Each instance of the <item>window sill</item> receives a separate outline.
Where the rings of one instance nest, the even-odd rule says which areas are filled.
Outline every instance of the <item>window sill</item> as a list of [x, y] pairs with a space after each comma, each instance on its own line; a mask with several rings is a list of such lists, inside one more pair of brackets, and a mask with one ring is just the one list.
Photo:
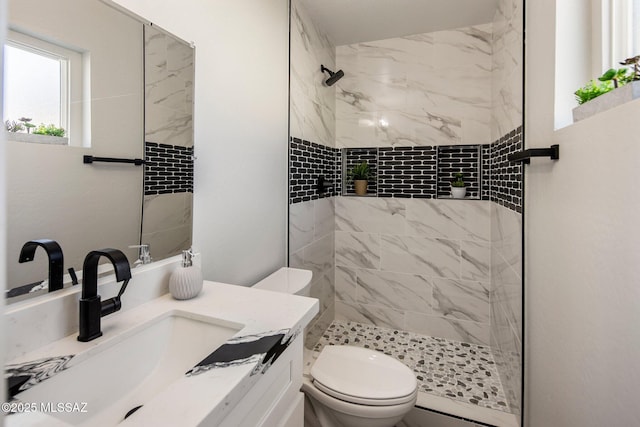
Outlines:
[[575, 123], [579, 121], [608, 110], [631, 101], [640, 97], [640, 81], [634, 81], [630, 83], [598, 97], [579, 106], [573, 109], [573, 122]]
[[53, 145], [69, 145], [68, 137], [59, 137], [47, 135], [32, 134], [12, 132], [6, 132], [5, 134], [8, 141], [24, 142], [31, 143], [35, 143]]

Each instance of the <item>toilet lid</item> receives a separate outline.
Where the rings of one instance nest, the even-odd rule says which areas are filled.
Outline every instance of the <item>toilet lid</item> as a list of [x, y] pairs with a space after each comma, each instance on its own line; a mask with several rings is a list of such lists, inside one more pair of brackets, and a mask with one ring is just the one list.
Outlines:
[[324, 347], [317, 360], [313, 365], [310, 372], [319, 389], [340, 399], [356, 403], [375, 404], [376, 399], [381, 404], [398, 404], [411, 399], [415, 393], [417, 386], [416, 378], [409, 368], [397, 360], [380, 352], [358, 347], [337, 345]]

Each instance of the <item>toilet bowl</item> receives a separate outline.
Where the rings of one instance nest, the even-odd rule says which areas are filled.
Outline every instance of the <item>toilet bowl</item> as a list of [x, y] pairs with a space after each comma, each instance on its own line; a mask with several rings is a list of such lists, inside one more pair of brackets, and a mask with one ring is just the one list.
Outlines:
[[310, 296], [310, 288], [312, 277], [312, 271], [300, 269], [285, 267], [283, 267], [252, 286], [254, 288], [268, 290], [277, 292], [293, 294], [303, 296]]
[[358, 347], [337, 345], [324, 347], [311, 369], [311, 379], [304, 378], [302, 390], [307, 396], [322, 427], [392, 427], [404, 417], [414, 406], [417, 398], [417, 381], [411, 369], [395, 359], [376, 351]]
[[[414, 407], [417, 397], [417, 382], [412, 370], [397, 360], [380, 352], [354, 346], [325, 346], [310, 371], [312, 379], [304, 377], [302, 388], [321, 427], [393, 427]], [[312, 271], [283, 267], [254, 285], [254, 288], [305, 296], [310, 296]]]

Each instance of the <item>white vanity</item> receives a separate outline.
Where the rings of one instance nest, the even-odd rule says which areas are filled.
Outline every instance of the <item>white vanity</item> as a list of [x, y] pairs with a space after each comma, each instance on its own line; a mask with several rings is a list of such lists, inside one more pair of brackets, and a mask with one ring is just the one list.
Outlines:
[[[174, 264], [168, 261], [157, 268], [134, 272], [128, 309], [126, 294], [123, 298], [123, 310], [103, 318], [102, 326], [103, 336], [87, 343], [79, 342], [72, 324], [77, 322], [77, 288], [65, 289], [58, 296], [31, 300], [18, 307], [11, 307], [7, 315], [7, 323], [14, 328], [9, 351], [11, 358], [6, 368], [22, 389], [11, 403], [22, 413], [6, 416], [6, 426], [122, 425], [127, 426], [277, 426], [298, 427], [302, 425], [303, 399], [300, 389], [302, 378], [303, 330], [319, 309], [315, 299], [207, 281], [202, 293], [193, 300], [179, 301], [166, 294], [166, 276]], [[115, 285], [106, 281], [99, 291], [107, 297]], [[65, 336], [57, 337], [64, 329], [57, 324], [66, 322], [68, 330]], [[144, 302], [143, 294], [156, 296]], [[29, 411], [44, 408], [45, 412]]]

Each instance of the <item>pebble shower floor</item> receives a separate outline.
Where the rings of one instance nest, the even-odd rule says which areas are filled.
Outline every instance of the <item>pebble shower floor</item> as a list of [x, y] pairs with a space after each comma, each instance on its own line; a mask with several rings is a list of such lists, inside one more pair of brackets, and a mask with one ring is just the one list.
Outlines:
[[415, 372], [418, 383], [419, 391], [453, 399], [504, 412], [510, 412], [491, 351], [488, 347], [427, 336], [352, 322], [343, 322], [333, 321], [312, 350], [319, 352], [325, 345], [355, 345], [380, 351], [401, 361]]

